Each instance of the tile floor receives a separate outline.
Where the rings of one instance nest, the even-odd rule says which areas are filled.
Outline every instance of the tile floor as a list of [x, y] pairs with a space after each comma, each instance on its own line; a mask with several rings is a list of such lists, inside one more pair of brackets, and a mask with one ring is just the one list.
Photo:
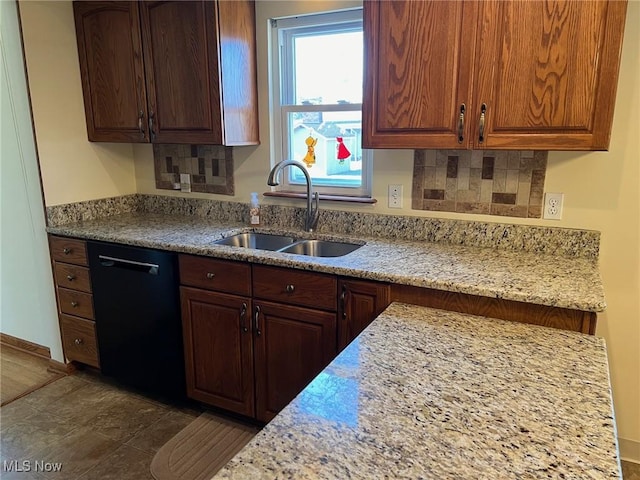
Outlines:
[[[198, 406], [187, 404], [178, 406], [150, 398], [107, 382], [91, 373], [81, 372], [75, 375], [65, 377], [0, 408], [0, 477], [4, 480], [20, 479], [111, 480], [139, 480], [152, 479], [149, 469], [150, 462], [158, 449], [199, 415], [202, 411]], [[56, 463], [62, 463], [61, 471], [35, 471], [37, 461], [39, 466]], [[25, 461], [32, 470], [19, 472], [10, 461], [17, 461], [21, 467]]]

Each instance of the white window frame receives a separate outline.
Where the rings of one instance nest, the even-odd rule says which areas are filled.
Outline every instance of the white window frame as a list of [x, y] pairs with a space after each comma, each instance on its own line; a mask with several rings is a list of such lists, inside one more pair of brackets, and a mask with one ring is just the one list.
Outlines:
[[[292, 112], [332, 112], [362, 110], [362, 104], [295, 105], [293, 83], [291, 39], [302, 30], [306, 33], [333, 31], [351, 31], [362, 28], [362, 8], [337, 12], [313, 14], [302, 16], [271, 19], [270, 43], [271, 47], [270, 83], [271, 95], [271, 124], [272, 166], [282, 160], [290, 159], [287, 122], [288, 114]], [[371, 198], [372, 172], [372, 150], [362, 149], [361, 187], [314, 185], [314, 190], [324, 195]], [[306, 185], [291, 182], [288, 169], [281, 174], [280, 185], [272, 189], [282, 192], [306, 193]]]

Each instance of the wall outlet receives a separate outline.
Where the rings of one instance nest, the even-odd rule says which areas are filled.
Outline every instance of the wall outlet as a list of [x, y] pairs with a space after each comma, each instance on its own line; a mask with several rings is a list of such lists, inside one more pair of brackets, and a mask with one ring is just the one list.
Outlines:
[[545, 193], [545, 197], [543, 214], [543, 218], [546, 219], [560, 220], [562, 217], [564, 194], [562, 193]]
[[388, 208], [402, 208], [403, 204], [403, 185], [396, 185], [388, 184]]

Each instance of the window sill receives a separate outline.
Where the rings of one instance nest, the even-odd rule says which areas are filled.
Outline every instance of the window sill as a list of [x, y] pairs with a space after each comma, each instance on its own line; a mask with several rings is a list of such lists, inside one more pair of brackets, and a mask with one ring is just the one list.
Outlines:
[[[329, 201], [346, 202], [368, 204], [373, 204], [378, 203], [376, 199], [369, 197], [343, 196], [336, 195], [320, 194], [319, 197], [320, 200]], [[264, 196], [288, 198], [298, 198], [306, 200], [307, 196], [305, 193], [274, 191], [263, 192]]]

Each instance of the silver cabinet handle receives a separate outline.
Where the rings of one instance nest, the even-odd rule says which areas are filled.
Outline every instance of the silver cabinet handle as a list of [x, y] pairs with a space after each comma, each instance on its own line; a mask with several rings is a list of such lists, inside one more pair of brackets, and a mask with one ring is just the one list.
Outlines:
[[70, 274], [71, 275], [67, 275], [67, 277], [66, 277], [68, 281], [72, 281], [75, 280], [76, 277], [75, 276]]
[[242, 305], [240, 315], [241, 323], [241, 327], [243, 332], [248, 332], [248, 328], [246, 324], [247, 304], [248, 303], [243, 302]]
[[483, 144], [484, 140], [485, 120], [485, 115], [487, 108], [486, 104], [484, 102], [481, 106], [481, 112], [479, 124], [479, 135], [478, 142]]
[[464, 119], [466, 108], [465, 104], [464, 103], [460, 105], [460, 111], [458, 125], [458, 143], [463, 143], [464, 139]]
[[64, 249], [63, 247], [63, 252], [66, 256], [67, 255], [71, 253], [71, 249], [66, 247]]
[[156, 135], [154, 128], [154, 115], [155, 115], [153, 111], [149, 111], [149, 128], [150, 140], [154, 142]]
[[144, 118], [144, 113], [141, 109], [139, 112], [138, 122], [138, 126], [141, 134], [141, 138], [144, 139], [145, 139], [145, 132], [143, 120]]
[[79, 303], [75, 301], [71, 301], [71, 306], [74, 307], [74, 308], [79, 306]]
[[76, 338], [74, 341], [75, 345], [79, 345], [83, 344], [83, 340], [80, 338]]
[[286, 285], [285, 289], [287, 293], [293, 293], [295, 290], [295, 286], [293, 284], [290, 284]]
[[261, 335], [261, 331], [259, 327], [259, 316], [261, 312], [260, 306], [256, 306], [255, 311], [254, 320], [255, 318], [255, 327], [256, 335], [259, 336]]
[[347, 288], [343, 285], [341, 296], [340, 298], [342, 310], [342, 318], [345, 319], [347, 318], [346, 304]]
[[215, 273], [211, 272], [207, 272], [206, 274], [206, 278], [209, 279], [213, 279], [215, 277]]

